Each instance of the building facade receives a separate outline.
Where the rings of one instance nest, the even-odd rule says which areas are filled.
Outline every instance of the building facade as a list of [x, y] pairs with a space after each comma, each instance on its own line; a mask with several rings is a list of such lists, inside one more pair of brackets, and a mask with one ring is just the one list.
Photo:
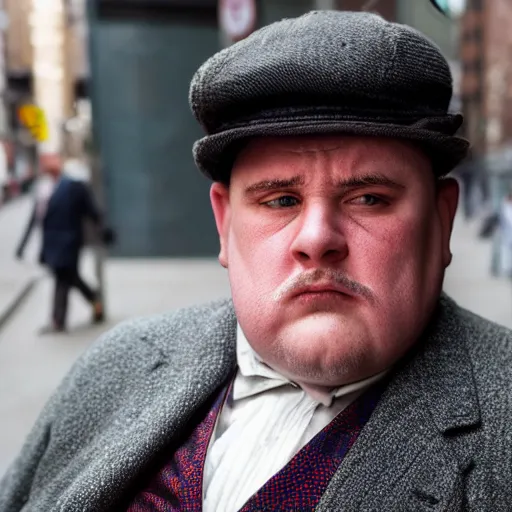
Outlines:
[[[0, 115], [0, 128], [2, 141], [9, 149], [9, 171], [14, 179], [21, 182], [30, 181], [37, 172], [37, 142], [21, 124], [18, 117], [19, 108], [26, 103], [35, 103], [44, 108], [48, 117], [52, 116], [51, 108], [64, 98], [66, 112], [57, 116], [52, 131], [57, 133], [57, 138], [61, 136], [66, 119], [74, 115], [74, 106], [76, 99], [86, 96], [86, 85], [88, 78], [88, 59], [86, 53], [86, 35], [85, 0], [46, 0], [42, 2], [31, 0], [1, 0], [0, 19], [4, 61], [2, 67], [2, 74], [5, 78], [5, 83], [2, 89], [2, 113], [5, 109], [5, 116]], [[58, 71], [66, 76], [66, 82], [59, 91], [50, 81], [42, 90], [41, 76], [47, 76]], [[49, 47], [62, 35], [63, 57], [56, 70]], [[58, 23], [51, 15], [41, 16], [42, 10], [54, 6], [61, 7], [65, 15], [62, 23]], [[64, 147], [59, 143], [56, 150], [61, 151]]]
[[475, 155], [481, 155], [497, 152], [512, 144], [512, 65], [510, 57], [512, 49], [512, 33], [509, 28], [512, 21], [512, 3], [507, 0], [467, 0], [467, 7], [461, 23], [461, 38], [460, 49], [462, 65], [462, 98], [467, 123], [466, 136], [472, 141]]

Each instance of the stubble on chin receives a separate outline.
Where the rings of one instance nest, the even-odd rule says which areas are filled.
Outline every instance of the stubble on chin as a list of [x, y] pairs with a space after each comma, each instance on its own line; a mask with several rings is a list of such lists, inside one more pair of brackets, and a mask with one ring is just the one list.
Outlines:
[[292, 380], [302, 381], [313, 384], [337, 387], [359, 380], [365, 376], [359, 377], [364, 371], [366, 359], [364, 349], [354, 346], [345, 350], [339, 356], [334, 356], [326, 359], [323, 354], [314, 349], [310, 350], [301, 347], [291, 339], [280, 336], [275, 341], [268, 356], [269, 365]]

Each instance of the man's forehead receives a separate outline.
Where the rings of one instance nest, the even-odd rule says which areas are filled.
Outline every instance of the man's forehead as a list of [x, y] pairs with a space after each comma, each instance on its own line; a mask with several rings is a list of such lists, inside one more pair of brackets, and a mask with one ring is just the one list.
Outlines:
[[409, 142], [396, 139], [361, 136], [332, 135], [324, 136], [264, 137], [250, 140], [240, 154], [234, 167], [257, 167], [260, 161], [264, 166], [274, 160], [280, 163], [293, 162], [303, 160], [316, 159], [322, 156], [331, 159], [339, 157], [341, 161], [357, 166], [375, 163], [381, 164], [385, 162], [398, 164], [402, 167], [417, 166], [430, 168], [429, 158], [416, 146]]
[[347, 137], [325, 136], [316, 136], [308, 137], [304, 136], [302, 137], [273, 137], [257, 138], [250, 141], [248, 146], [256, 151], [268, 149], [285, 153], [297, 154], [323, 152], [329, 152], [342, 149], [359, 141], [347, 140]]

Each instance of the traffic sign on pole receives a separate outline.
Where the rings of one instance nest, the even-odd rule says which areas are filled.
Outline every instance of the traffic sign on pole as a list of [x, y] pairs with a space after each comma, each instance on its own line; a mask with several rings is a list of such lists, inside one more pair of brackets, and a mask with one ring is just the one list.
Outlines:
[[255, 0], [219, 0], [219, 21], [221, 29], [232, 42], [238, 41], [246, 37], [255, 29], [257, 20], [256, 5]]

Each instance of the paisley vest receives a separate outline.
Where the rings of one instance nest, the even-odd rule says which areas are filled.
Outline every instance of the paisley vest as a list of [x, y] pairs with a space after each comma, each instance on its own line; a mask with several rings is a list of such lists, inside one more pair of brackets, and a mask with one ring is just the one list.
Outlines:
[[[376, 383], [343, 411], [292, 458], [290, 462], [264, 484], [262, 488], [248, 500], [240, 512], [253, 512], [265, 510], [280, 511], [299, 510], [303, 512], [315, 509], [331, 479], [372, 413], [384, 388], [384, 383]], [[229, 386], [225, 386], [217, 395], [207, 413], [182, 444], [145, 484], [128, 507], [127, 512], [173, 512], [177, 511], [202, 512], [203, 480], [203, 471], [206, 454], [217, 419], [227, 394]]]

